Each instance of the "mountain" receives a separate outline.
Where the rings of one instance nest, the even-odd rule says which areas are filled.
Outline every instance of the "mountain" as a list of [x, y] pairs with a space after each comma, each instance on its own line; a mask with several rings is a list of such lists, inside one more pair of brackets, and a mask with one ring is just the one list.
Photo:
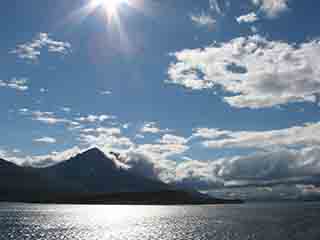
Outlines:
[[113, 160], [109, 159], [106, 155], [97, 148], [93, 148], [70, 159], [46, 168], [38, 168], [22, 167], [0, 159], [0, 201], [10, 201], [60, 203], [75, 203], [138, 204], [190, 204], [227, 203], [232, 202], [218, 199], [214, 199], [194, 191], [183, 191], [157, 180], [146, 178], [142, 176], [133, 174], [126, 170], [118, 167]]
[[24, 167], [21, 167], [10, 162], [0, 159], [0, 200], [15, 200], [13, 201], [31, 200], [38, 197], [38, 194], [45, 195], [51, 192], [66, 191], [67, 189], [63, 185], [55, 184], [51, 184], [54, 182], [36, 169]]
[[159, 181], [148, 179], [144, 177], [132, 174], [126, 170], [119, 168], [114, 161], [108, 158], [98, 148], [93, 148], [68, 160], [48, 168], [44, 169], [48, 177], [61, 180], [65, 182], [75, 190], [83, 192], [129, 192], [163, 190], [171, 188], [167, 185]]

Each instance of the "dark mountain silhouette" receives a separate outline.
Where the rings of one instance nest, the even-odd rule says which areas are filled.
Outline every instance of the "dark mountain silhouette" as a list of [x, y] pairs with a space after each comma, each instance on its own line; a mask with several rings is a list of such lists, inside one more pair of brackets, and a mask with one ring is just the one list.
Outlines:
[[66, 161], [45, 169], [46, 173], [50, 178], [59, 179], [66, 182], [76, 190], [84, 192], [129, 192], [162, 190], [169, 189], [169, 186], [159, 181], [149, 179], [132, 174], [126, 170], [119, 168], [114, 161], [108, 158], [98, 148], [93, 148]]
[[118, 167], [113, 160], [109, 158], [97, 148], [93, 148], [70, 159], [47, 168], [38, 168], [22, 167], [0, 159], [0, 201], [44, 202], [67, 203], [82, 203], [131, 204], [193, 204], [223, 203], [234, 202], [210, 198], [195, 191], [184, 191], [176, 189], [175, 187], [156, 180], [133, 174], [126, 170]]
[[37, 169], [22, 167], [6, 161], [0, 158], [0, 200], [10, 200], [19, 201], [23, 200], [27, 201], [36, 198], [39, 194], [44, 196], [52, 192], [60, 192], [67, 191], [68, 187], [64, 185], [54, 181], [43, 174]]

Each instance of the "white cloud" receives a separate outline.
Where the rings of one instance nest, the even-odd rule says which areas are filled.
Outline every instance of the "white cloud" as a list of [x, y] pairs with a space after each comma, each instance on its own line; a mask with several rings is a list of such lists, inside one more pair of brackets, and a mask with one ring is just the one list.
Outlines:
[[69, 53], [71, 50], [71, 44], [68, 42], [57, 41], [51, 38], [50, 37], [48, 33], [39, 33], [32, 41], [17, 45], [16, 49], [13, 50], [9, 53], [16, 54], [19, 58], [34, 61], [38, 60], [40, 56], [43, 49], [46, 49], [49, 53], [53, 53], [65, 55]]
[[213, 17], [208, 14], [204, 13], [203, 13], [196, 15], [194, 14], [190, 15], [190, 20], [191, 18], [192, 22], [199, 26], [204, 26], [209, 28], [213, 28], [216, 23], [216, 21]]
[[258, 29], [256, 26], [251, 26], [250, 28], [251, 32], [255, 34], [258, 33], [259, 30]]
[[53, 112], [48, 112], [34, 111], [30, 114], [32, 114], [32, 120], [38, 121], [44, 123], [52, 125], [54, 124], [63, 123], [71, 123], [70, 121], [64, 118], [60, 118], [55, 116]]
[[81, 132], [84, 133], [102, 134], [113, 135], [117, 136], [121, 135], [121, 129], [119, 128], [109, 128], [103, 127], [99, 127], [97, 128], [89, 128], [81, 129]]
[[79, 141], [83, 144], [90, 147], [91, 146], [95, 146], [99, 147], [103, 149], [107, 149], [107, 151], [113, 150], [115, 151], [119, 150], [128, 149], [134, 146], [134, 143], [127, 137], [121, 135], [121, 129], [117, 128], [110, 128], [100, 127], [98, 128], [82, 129], [80, 134], [79, 137]]
[[[278, 148], [285, 148], [310, 147], [315, 146], [320, 144], [320, 122], [316, 123], [312, 123], [306, 124], [302, 126], [296, 126], [288, 128], [276, 130], [264, 131], [233, 131], [213, 129], [209, 130], [198, 130], [194, 133], [194, 137], [195, 136], [212, 139], [203, 142], [204, 146], [211, 148], [250, 148], [263, 149], [268, 150]], [[212, 134], [209, 134], [211, 130]]]
[[230, 7], [231, 5], [231, 1], [229, 0], [222, 0], [224, 1], [216, 0], [209, 0], [209, 7], [211, 12], [213, 12], [213, 14], [221, 16], [225, 16], [226, 12]]
[[102, 95], [110, 95], [113, 93], [111, 91], [107, 90], [103, 91], [98, 92]]
[[267, 152], [259, 152], [245, 156], [238, 156], [218, 159], [214, 159], [209, 161], [189, 160], [181, 162], [177, 162], [170, 160], [159, 154], [154, 154], [156, 150], [150, 150], [148, 145], [147, 150], [139, 148], [131, 150], [123, 155], [120, 160], [127, 165], [129, 170], [133, 169], [143, 175], [148, 176], [155, 176], [163, 181], [177, 184], [179, 186], [196, 188], [202, 190], [226, 187], [261, 186], [271, 186], [281, 184], [291, 184], [316, 182], [320, 182], [319, 176], [320, 172], [320, 151], [319, 147], [304, 148], [299, 150], [274, 150]]
[[262, 11], [270, 18], [274, 18], [278, 16], [282, 13], [288, 10], [289, 8], [288, 4], [289, 0], [252, 0], [253, 3], [257, 6], [259, 6]]
[[43, 93], [49, 92], [48, 91], [48, 89], [42, 88], [40, 88], [40, 92]]
[[21, 114], [27, 114], [30, 110], [27, 108], [22, 108], [17, 111]]
[[223, 130], [211, 128], [198, 128], [194, 129], [194, 132], [191, 138], [193, 139], [194, 138], [199, 137], [207, 139], [214, 139], [218, 138], [222, 136], [231, 134], [232, 132], [227, 130]]
[[187, 143], [188, 141], [189, 140], [183, 137], [170, 134], [165, 134], [160, 140], [159, 138], [159, 143], [166, 144], [178, 144], [182, 145]]
[[60, 152], [55, 151], [45, 155], [28, 156], [23, 158], [23, 160], [19, 160], [20, 164], [27, 166], [42, 167], [50, 166], [69, 159], [84, 151], [86, 149], [81, 149], [77, 146], [70, 148], [63, 151], [58, 151]]
[[257, 13], [252, 12], [250, 13], [249, 14], [240, 16], [237, 18], [236, 19], [238, 23], [252, 23], [257, 21], [258, 19], [257, 15], [255, 14]]
[[72, 127], [79, 126], [79, 123], [75, 121], [70, 120], [65, 118], [61, 118], [56, 116], [55, 113], [51, 112], [35, 111], [30, 110], [26, 108], [22, 108], [24, 109], [19, 109], [19, 113], [22, 115], [30, 116], [32, 120], [41, 122], [45, 124], [53, 125], [61, 123], [62, 124], [66, 124]]
[[169, 79], [165, 82], [184, 86], [191, 89], [198, 90], [209, 88], [222, 87], [227, 93], [231, 93], [234, 96], [224, 97], [224, 100], [232, 106], [240, 108], [246, 107], [253, 108], [261, 108], [270, 107], [293, 102], [316, 102], [316, 95], [320, 93], [320, 40], [314, 40], [298, 44], [291, 44], [279, 41], [270, 41], [265, 38], [257, 35], [247, 37], [241, 37], [231, 40], [230, 42], [212, 45], [203, 49], [186, 49], [173, 54], [176, 58], [176, 62], [171, 64], [168, 71]]
[[[204, 161], [189, 159], [180, 162], [173, 160], [176, 155], [184, 154], [190, 147], [185, 144], [189, 141], [183, 137], [167, 134], [153, 144], [146, 144], [136, 145], [127, 137], [121, 136], [121, 129], [112, 128], [84, 129], [80, 136], [81, 142], [85, 144], [85, 148], [93, 146], [98, 146], [108, 154], [111, 150], [122, 153], [117, 160], [130, 171], [152, 178], [156, 178], [185, 187], [191, 187], [204, 190], [227, 187], [260, 186], [271, 186], [281, 184], [297, 184], [304, 185], [304, 191], [312, 191], [317, 192], [319, 188], [309, 185], [315, 182], [320, 182], [319, 176], [320, 172], [320, 156], [319, 139], [315, 136], [319, 135], [320, 123], [279, 130], [256, 132], [236, 132], [214, 129], [195, 129], [194, 137], [199, 138], [212, 139], [217, 142], [225, 140], [234, 140], [234, 143], [225, 143], [224, 147], [247, 147], [257, 146], [263, 150], [249, 155], [229, 157]], [[41, 167], [51, 165], [69, 158], [82, 151], [84, 148], [76, 147], [63, 152], [55, 152], [42, 156], [29, 156], [23, 159], [5, 151], [0, 151], [0, 156], [16, 163]], [[294, 145], [300, 145], [300, 148], [287, 148]], [[310, 136], [312, 132], [314, 139]], [[244, 142], [240, 144], [235, 141]]]
[[171, 131], [168, 129], [160, 129], [157, 125], [157, 123], [153, 122], [148, 122], [144, 123], [144, 124], [140, 130], [141, 133], [149, 133], [153, 134], [166, 133]]
[[71, 112], [71, 108], [69, 107], [61, 107], [60, 109], [63, 111], [68, 113]]
[[51, 144], [56, 143], [56, 139], [51, 137], [41, 137], [43, 138], [38, 138], [33, 140], [34, 142], [41, 143], [46, 143]]
[[165, 158], [181, 154], [185, 152], [189, 149], [189, 146], [182, 144], [177, 143], [173, 143], [167, 144], [160, 143], [158, 144], [144, 144], [137, 146], [136, 151], [141, 152], [147, 155], [152, 155], [153, 157], [160, 158]]
[[319, 147], [312, 147], [310, 148], [304, 148], [300, 150], [277, 150], [261, 153], [257, 153], [247, 156], [236, 157], [222, 160], [217, 175], [220, 178], [224, 179], [225, 185], [229, 186], [234, 185], [239, 185], [258, 184], [256, 185], [285, 183], [306, 182], [311, 181], [316, 179], [320, 172], [320, 160], [319, 162], [320, 151]]
[[135, 137], [135, 138], [140, 139], [144, 139], [145, 138], [144, 135], [140, 134], [136, 134]]
[[25, 78], [18, 79], [14, 78], [8, 81], [0, 80], [0, 87], [14, 89], [20, 91], [25, 91], [29, 89], [29, 87], [27, 85], [27, 79]]
[[102, 114], [103, 115], [94, 115], [90, 114], [90, 115], [82, 117], [76, 118], [76, 121], [85, 122], [93, 123], [96, 122], [105, 122], [103, 121], [113, 119], [117, 118], [115, 116]]

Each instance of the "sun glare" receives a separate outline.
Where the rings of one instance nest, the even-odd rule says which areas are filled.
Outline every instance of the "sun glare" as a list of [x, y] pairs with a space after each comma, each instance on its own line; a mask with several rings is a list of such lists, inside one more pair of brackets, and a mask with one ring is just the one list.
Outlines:
[[108, 17], [109, 18], [110, 18], [114, 17], [118, 15], [118, 10], [121, 5], [125, 3], [128, 3], [128, 0], [91, 0], [91, 4], [96, 7], [103, 7], [105, 10]]
[[74, 22], [79, 23], [83, 22], [86, 18], [95, 13], [97, 13], [100, 17], [102, 14], [105, 21], [104, 23], [108, 39], [108, 43], [116, 45], [116, 49], [119, 49], [124, 52], [128, 52], [132, 50], [131, 41], [127, 35], [126, 28], [122, 24], [121, 17], [127, 17], [129, 14], [120, 14], [132, 9], [136, 12], [143, 12], [144, 15], [146, 15], [144, 1], [146, 0], [86, 0], [86, 4], [80, 8], [74, 11], [68, 16], [68, 20]]

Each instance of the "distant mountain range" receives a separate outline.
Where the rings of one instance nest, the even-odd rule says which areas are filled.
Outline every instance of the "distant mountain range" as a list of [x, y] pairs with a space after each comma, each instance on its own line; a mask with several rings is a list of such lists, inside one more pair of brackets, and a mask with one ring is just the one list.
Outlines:
[[114, 161], [110, 159], [102, 152], [98, 148], [93, 148], [70, 159], [46, 168], [35, 168], [19, 166], [4, 160], [0, 158], [0, 201], [34, 202], [41, 203], [75, 203], [106, 204], [205, 204], [228, 203], [239, 203], [242, 201], [236, 200], [230, 200], [216, 199], [200, 193], [196, 191], [182, 190], [157, 180], [150, 179], [130, 172], [117, 166]]

